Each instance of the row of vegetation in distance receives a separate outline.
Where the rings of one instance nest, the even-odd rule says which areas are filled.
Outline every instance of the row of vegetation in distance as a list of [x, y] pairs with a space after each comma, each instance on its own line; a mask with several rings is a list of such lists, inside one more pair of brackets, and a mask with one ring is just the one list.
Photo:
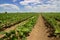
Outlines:
[[44, 19], [48, 22], [46, 23], [49, 23], [54, 30], [53, 35], [57, 35], [55, 36], [60, 35], [60, 14], [59, 13], [53, 14], [55, 13], [50, 13], [48, 14], [43, 14]]
[[8, 33], [5, 33], [5, 35], [2, 39], [1, 37], [0, 40], [21, 40], [19, 39], [24, 40], [26, 40], [26, 38], [29, 34], [34, 26], [38, 17], [38, 15], [34, 15], [33, 17], [29, 18], [28, 22], [23, 25], [20, 26], [19, 24], [16, 29]]

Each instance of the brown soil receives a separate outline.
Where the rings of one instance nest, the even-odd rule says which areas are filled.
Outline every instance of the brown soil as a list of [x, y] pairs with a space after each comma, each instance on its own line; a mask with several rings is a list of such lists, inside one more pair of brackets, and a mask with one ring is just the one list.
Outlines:
[[60, 21], [57, 21], [58, 24], [60, 24]]
[[40, 15], [38, 19], [36, 24], [32, 30], [33, 31], [29, 34], [31, 35], [27, 37], [27, 40], [60, 40], [59, 38], [52, 37], [48, 37], [49, 33], [47, 33], [48, 29], [46, 29], [46, 27], [44, 23], [44, 21], [41, 15]]

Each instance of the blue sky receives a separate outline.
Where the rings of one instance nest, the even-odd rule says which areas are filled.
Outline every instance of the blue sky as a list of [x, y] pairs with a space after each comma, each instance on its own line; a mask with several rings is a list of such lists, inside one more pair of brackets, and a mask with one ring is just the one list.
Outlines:
[[6, 12], [4, 11], [11, 12], [60, 12], [60, 0], [0, 0], [0, 12]]

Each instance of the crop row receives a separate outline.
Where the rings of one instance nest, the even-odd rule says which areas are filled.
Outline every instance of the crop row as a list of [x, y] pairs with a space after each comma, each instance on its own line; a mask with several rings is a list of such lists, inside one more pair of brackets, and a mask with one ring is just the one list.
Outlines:
[[38, 17], [36, 14], [35, 16], [34, 16], [30, 18], [29, 18], [28, 22], [23, 25], [19, 26], [21, 25], [17, 26], [17, 28], [16, 29], [8, 33], [5, 33], [5, 36], [2, 38], [0, 40], [26, 40], [26, 37], [30, 35], [29, 34], [34, 26]]
[[17, 22], [19, 22], [28, 18], [34, 15], [32, 14], [20, 14], [22, 13], [18, 14], [20, 13], [13, 14], [15, 13], [11, 13], [9, 14], [0, 14], [0, 30], [2, 30], [2, 28], [6, 28], [10, 25], [12, 25], [16, 23]]
[[54, 32], [53, 30], [53, 35], [59, 36], [60, 34], [60, 21], [57, 20], [60, 20], [60, 14], [43, 14], [44, 19], [47, 21], [47, 24], [50, 24], [51, 28], [53, 28]]

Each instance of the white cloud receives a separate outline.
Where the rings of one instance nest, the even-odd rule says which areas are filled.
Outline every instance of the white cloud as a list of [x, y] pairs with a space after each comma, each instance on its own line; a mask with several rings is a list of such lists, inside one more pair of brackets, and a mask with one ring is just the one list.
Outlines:
[[3, 8], [0, 10], [9, 11], [16, 11], [20, 10], [19, 7], [13, 4], [0, 4], [0, 8]]
[[[59, 8], [60, 10], [60, 0], [50, 0], [46, 2], [47, 4], [44, 3], [44, 0], [25, 0], [19, 3], [22, 5], [24, 5], [24, 6], [27, 11], [35, 11], [39, 12], [43, 11], [41, 12], [48, 11], [58, 11], [59, 10], [60, 12]], [[32, 3], [30, 6], [29, 3]], [[38, 5], [37, 6], [37, 4], [38, 4]], [[40, 6], [40, 4], [41, 4], [41, 5]]]
[[[25, 9], [28, 11], [32, 11], [39, 12], [50, 11], [56, 11], [56, 7], [58, 6], [55, 5], [38, 5], [33, 7], [31, 6], [25, 6]], [[51, 8], [51, 6], [52, 6], [52, 7]]]
[[38, 2], [41, 0], [23, 0], [25, 1], [21, 1], [20, 4], [23, 5], [28, 5], [30, 3], [36, 4], [41, 2]]
[[25, 9], [32, 9], [32, 6], [25, 6]]
[[13, 2], [16, 2], [18, 0], [13, 0]]

